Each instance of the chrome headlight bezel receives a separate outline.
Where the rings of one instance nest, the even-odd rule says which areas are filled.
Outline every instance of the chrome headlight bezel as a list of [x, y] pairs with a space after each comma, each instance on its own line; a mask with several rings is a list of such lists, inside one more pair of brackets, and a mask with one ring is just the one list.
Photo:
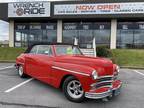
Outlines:
[[119, 74], [120, 70], [120, 68], [117, 64], [116, 68], [116, 72], [118, 72]]
[[92, 73], [92, 77], [95, 81], [98, 77], [98, 75], [95, 69], [94, 71], [93, 69]]

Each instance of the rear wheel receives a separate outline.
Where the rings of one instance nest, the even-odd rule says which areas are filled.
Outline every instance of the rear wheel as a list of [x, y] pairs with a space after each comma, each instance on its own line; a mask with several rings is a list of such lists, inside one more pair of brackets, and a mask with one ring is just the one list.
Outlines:
[[27, 76], [24, 72], [23, 66], [21, 65], [19, 66], [18, 67], [18, 73], [21, 78], [25, 78]]
[[83, 101], [85, 98], [84, 94], [85, 94], [81, 84], [80, 81], [78, 81], [75, 77], [71, 76], [69, 77], [64, 81], [63, 86], [63, 90], [65, 95], [67, 99], [74, 102], [78, 102], [78, 103]]

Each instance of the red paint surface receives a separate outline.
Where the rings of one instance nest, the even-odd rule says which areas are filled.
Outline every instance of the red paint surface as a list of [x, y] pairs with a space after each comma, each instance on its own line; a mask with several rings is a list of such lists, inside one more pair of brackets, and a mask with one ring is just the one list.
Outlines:
[[[53, 55], [54, 56], [50, 56], [41, 54], [28, 54], [30, 53], [21, 54], [18, 58], [17, 56], [16, 63], [18, 65], [23, 65], [26, 74], [27, 74], [35, 78], [51, 85], [57, 88], [59, 88], [62, 80], [65, 76], [72, 75], [74, 76], [80, 81], [85, 92], [89, 92], [91, 88], [90, 85], [97, 82], [95, 81], [97, 80], [93, 80], [91, 76], [91, 74], [93, 70], [96, 70], [99, 76], [114, 75], [116, 65], [111, 62], [112, 61], [104, 58], [94, 57], [89, 57], [81, 55], [80, 56], [76, 55], [67, 55], [57, 56], [55, 52], [56, 52], [54, 47], [56, 46], [52, 45]], [[90, 76], [86, 76], [78, 74], [65, 71], [52, 68], [52, 66], [60, 67], [65, 69], [74, 71], [82, 73], [89, 74]], [[113, 88], [117, 88], [120, 85], [121, 81], [117, 80], [113, 82]], [[104, 87], [105, 88], [101, 88], [94, 92], [104, 92], [108, 90], [108, 88]]]

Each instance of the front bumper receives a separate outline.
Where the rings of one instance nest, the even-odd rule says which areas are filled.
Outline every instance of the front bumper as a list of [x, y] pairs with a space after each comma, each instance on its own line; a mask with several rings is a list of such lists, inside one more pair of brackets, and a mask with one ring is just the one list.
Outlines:
[[[102, 90], [98, 90], [97, 92], [97, 90], [94, 92], [86, 92], [85, 95], [86, 98], [95, 99], [101, 99], [107, 97], [109, 97], [110, 95], [110, 97], [119, 95], [120, 94], [120, 90], [122, 85], [122, 82], [119, 80], [115, 80], [112, 85], [112, 87], [107, 88], [109, 87], [104, 88], [106, 87], [102, 88], [100, 89]], [[103, 92], [100, 92], [101, 91]]]

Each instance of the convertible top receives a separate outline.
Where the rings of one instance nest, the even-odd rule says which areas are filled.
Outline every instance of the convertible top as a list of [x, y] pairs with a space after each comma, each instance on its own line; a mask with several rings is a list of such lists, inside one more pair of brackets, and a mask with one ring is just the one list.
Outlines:
[[25, 53], [29, 53], [32, 48], [37, 45], [65, 45], [78, 46], [73, 44], [67, 43], [36, 43], [31, 45], [26, 49]]

